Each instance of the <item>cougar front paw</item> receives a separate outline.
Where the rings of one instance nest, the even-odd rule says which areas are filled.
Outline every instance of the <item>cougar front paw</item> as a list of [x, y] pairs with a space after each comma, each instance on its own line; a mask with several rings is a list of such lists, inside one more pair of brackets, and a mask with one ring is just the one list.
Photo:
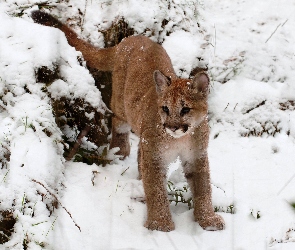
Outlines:
[[200, 219], [196, 219], [201, 227], [205, 230], [210, 231], [223, 230], [225, 227], [225, 223], [223, 219], [220, 215], [215, 214], [212, 216], [202, 216], [202, 218]]
[[174, 230], [175, 228], [174, 222], [171, 220], [161, 222], [154, 220], [147, 220], [144, 226], [150, 230], [156, 230], [160, 231], [167, 232]]

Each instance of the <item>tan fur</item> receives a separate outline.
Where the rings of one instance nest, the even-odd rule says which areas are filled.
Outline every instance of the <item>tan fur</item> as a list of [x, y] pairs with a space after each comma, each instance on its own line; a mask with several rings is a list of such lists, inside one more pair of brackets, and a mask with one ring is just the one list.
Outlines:
[[146, 197], [147, 213], [146, 228], [153, 230], [170, 231], [174, 229], [174, 225], [169, 208], [166, 185], [166, 166], [180, 156], [184, 172], [190, 186], [193, 195], [195, 220], [206, 230], [217, 230], [225, 228], [223, 218], [214, 213], [211, 201], [211, 191], [209, 166], [207, 152], [209, 131], [207, 119], [207, 99], [209, 79], [206, 73], [202, 72], [196, 75], [193, 80], [185, 79], [179, 79], [174, 72], [170, 59], [166, 52], [161, 46], [142, 36], [135, 36], [124, 39], [119, 45], [108, 49], [97, 49], [79, 38], [73, 31], [49, 15], [36, 10], [31, 16], [36, 22], [59, 28], [64, 32], [70, 45], [81, 51], [89, 66], [102, 70], [112, 70], [113, 84], [111, 107], [114, 114], [112, 132], [111, 148], [116, 147], [120, 148], [119, 154], [125, 157], [130, 154], [129, 137], [130, 128], [140, 137], [138, 158], [139, 168], [142, 178]]

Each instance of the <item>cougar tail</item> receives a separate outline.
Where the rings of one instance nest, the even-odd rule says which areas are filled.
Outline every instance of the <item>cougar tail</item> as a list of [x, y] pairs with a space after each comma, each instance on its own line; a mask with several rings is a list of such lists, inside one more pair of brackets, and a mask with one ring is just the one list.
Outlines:
[[47, 26], [49, 26], [57, 28], [64, 32], [69, 44], [74, 47], [79, 51], [81, 51], [82, 54], [87, 63], [87, 65], [93, 68], [103, 71], [112, 71], [113, 69], [115, 53], [115, 47], [100, 49], [96, 48], [89, 43], [82, 40], [78, 36], [74, 31], [67, 26], [63, 24], [51, 15], [41, 11], [37, 10], [32, 12], [31, 16], [34, 22]]

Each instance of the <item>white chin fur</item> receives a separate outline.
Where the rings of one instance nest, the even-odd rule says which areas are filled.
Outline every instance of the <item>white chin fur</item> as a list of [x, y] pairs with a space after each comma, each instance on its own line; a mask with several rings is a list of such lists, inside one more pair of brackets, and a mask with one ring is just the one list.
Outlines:
[[179, 129], [174, 132], [171, 130], [167, 128], [166, 127], [166, 132], [170, 135], [175, 138], [179, 138], [186, 134], [187, 133], [185, 133]]
[[126, 123], [127, 124], [123, 124], [116, 128], [116, 132], [119, 133], [123, 133], [121, 134], [129, 132], [131, 130], [131, 126]]
[[208, 231], [216, 231], [219, 229], [217, 227], [211, 226], [210, 227], [206, 227], [205, 230]]

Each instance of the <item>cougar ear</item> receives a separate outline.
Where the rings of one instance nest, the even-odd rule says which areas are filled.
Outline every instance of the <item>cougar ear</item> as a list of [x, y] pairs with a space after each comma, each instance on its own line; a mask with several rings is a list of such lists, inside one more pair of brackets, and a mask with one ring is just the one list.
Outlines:
[[209, 93], [208, 92], [209, 84], [209, 77], [206, 73], [202, 71], [202, 72], [197, 73], [194, 77], [192, 81], [193, 81], [192, 88], [196, 90], [196, 92], [201, 92], [205, 94]]
[[154, 77], [154, 81], [156, 84], [156, 90], [158, 94], [162, 93], [164, 89], [170, 85], [171, 84], [171, 80], [158, 70], [155, 70], [154, 72], [153, 79]]

